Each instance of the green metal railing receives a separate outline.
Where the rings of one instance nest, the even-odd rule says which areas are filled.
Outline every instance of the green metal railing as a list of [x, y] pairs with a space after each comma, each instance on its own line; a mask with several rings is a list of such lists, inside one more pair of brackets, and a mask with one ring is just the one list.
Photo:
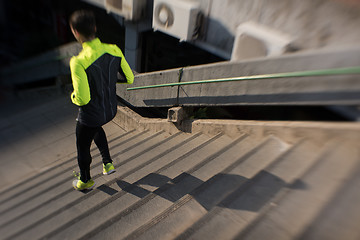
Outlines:
[[280, 73], [268, 74], [248, 76], [225, 78], [214, 79], [194, 81], [184, 82], [170, 83], [154, 85], [143, 86], [137, 87], [127, 88], [128, 91], [135, 90], [167, 87], [187, 85], [203, 84], [210, 83], [229, 82], [233, 81], [256, 80], [283, 78], [307, 77], [324, 76], [343, 75], [356, 74], [360, 74], [360, 69], [359, 65], [354, 67], [340, 68], [328, 69], [318, 70], [304, 71], [292, 72]]

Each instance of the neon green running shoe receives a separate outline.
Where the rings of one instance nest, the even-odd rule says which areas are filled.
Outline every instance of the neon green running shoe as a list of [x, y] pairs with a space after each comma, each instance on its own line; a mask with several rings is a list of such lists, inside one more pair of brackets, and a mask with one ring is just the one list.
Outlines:
[[90, 190], [94, 188], [95, 184], [95, 183], [92, 179], [88, 181], [85, 183], [79, 179], [77, 179], [73, 181], [73, 187], [77, 190], [81, 191], [86, 190]]
[[105, 166], [103, 163], [103, 173], [104, 175], [108, 175], [116, 171], [115, 170], [115, 169], [112, 163], [107, 163]]

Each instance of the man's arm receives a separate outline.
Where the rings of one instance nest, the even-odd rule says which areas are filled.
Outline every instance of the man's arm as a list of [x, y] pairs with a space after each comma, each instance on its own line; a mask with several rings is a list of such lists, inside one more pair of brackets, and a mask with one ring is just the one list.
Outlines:
[[[132, 84], [134, 81], [134, 75], [130, 67], [121, 51], [120, 50], [121, 55], [121, 59], [119, 71], [119, 75], [121, 75], [117, 77], [120, 78], [118, 82], [119, 83]], [[124, 78], [126, 79], [123, 79]]]
[[82, 65], [81, 65], [77, 62], [75, 58], [70, 59], [70, 66], [72, 82], [74, 91], [72, 92], [71, 97], [72, 102], [77, 105], [80, 106], [86, 105], [90, 100], [90, 90], [86, 73]]
[[121, 60], [121, 68], [127, 80], [127, 84], [132, 84], [134, 81], [134, 75], [129, 65], [124, 57]]

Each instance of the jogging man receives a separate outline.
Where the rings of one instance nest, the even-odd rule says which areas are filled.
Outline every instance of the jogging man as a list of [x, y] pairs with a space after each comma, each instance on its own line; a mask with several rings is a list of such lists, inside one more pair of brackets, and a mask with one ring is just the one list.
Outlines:
[[125, 83], [132, 84], [134, 80], [134, 76], [130, 67], [126, 61], [122, 52], [116, 45], [102, 43], [96, 36], [96, 26], [94, 14], [90, 11], [82, 10], [73, 13], [70, 18], [70, 27], [75, 38], [81, 43], [83, 48], [79, 55], [71, 58], [70, 62], [70, 66], [73, 88], [74, 90], [71, 95], [71, 99], [73, 103], [79, 106], [79, 111], [76, 128], [76, 142], [80, 175], [77, 180], [73, 180], [73, 187], [78, 190], [92, 189], [96, 183], [91, 179], [90, 170], [92, 159], [90, 152], [91, 144], [93, 140], [100, 151], [103, 163], [103, 174], [107, 175], [115, 171], [109, 150], [106, 135], [102, 126], [110, 121], [115, 117], [117, 110], [116, 83]]

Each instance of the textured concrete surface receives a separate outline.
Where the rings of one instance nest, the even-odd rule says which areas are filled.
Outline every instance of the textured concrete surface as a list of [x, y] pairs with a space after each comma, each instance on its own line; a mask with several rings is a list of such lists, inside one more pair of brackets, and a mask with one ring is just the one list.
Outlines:
[[137, 87], [169, 83], [186, 82], [214, 79], [281, 73], [351, 67], [360, 66], [360, 47], [332, 50], [322, 50], [305, 52], [297, 54], [291, 54], [278, 57], [254, 59], [250, 61], [226, 62], [188, 67], [184, 68], [181, 76], [180, 69], [175, 69], [142, 74], [136, 76], [134, 85], [117, 85], [117, 94], [134, 106], [143, 107], [155, 107], [182, 105], [186, 106], [233, 105], [352, 105], [360, 105], [360, 83], [358, 74], [350, 75], [327, 76], [269, 79], [234, 81], [236, 82], [209, 83], [146, 89], [127, 91], [127, 87]]
[[[32, 96], [27, 99], [24, 97], [11, 99], [0, 104], [0, 173], [1, 189], [7, 188], [15, 183], [18, 183], [31, 176], [42, 174], [52, 166], [76, 151], [75, 140], [75, 130], [77, 111], [77, 107], [71, 103], [70, 97], [54, 92], [48, 95]], [[111, 122], [106, 128], [109, 133], [113, 133], [113, 125]]]
[[360, 232], [356, 224], [360, 219], [358, 203], [360, 199], [358, 192], [360, 167], [359, 148], [360, 125], [356, 123], [229, 121], [209, 120], [195, 120], [185, 123], [188, 132], [182, 132], [173, 124], [164, 119], [144, 119], [129, 109], [119, 106], [118, 114], [114, 121], [105, 126], [116, 172], [108, 176], [103, 176], [100, 155], [96, 147], [92, 148], [93, 162], [91, 172], [96, 184], [95, 189], [84, 193], [74, 190], [71, 185], [73, 178], [72, 171], [77, 169], [74, 135], [75, 118], [77, 110], [70, 102], [67, 96], [52, 96], [35, 104], [25, 103], [12, 108], [1, 120], [1, 152], [1, 180], [4, 184], [0, 190], [0, 234], [3, 239], [232, 239], [258, 239], [270, 237], [276, 239], [359, 239]]
[[209, 43], [231, 52], [234, 38], [237, 26], [248, 21], [252, 21], [289, 35], [296, 39], [297, 45], [302, 49], [316, 49], [326, 47], [331, 48], [341, 46], [358, 45], [360, 37], [360, 33], [354, 30], [356, 25], [360, 23], [360, 5], [351, 5], [341, 0], [320, 0], [316, 1], [308, 0], [299, 1], [295, 0], [272, 0], [268, 1], [260, 0], [226, 0], [224, 1], [211, 1], [211, 8], [209, 14], [211, 18], [206, 36]]
[[[224, 56], [231, 56], [236, 33], [236, 28], [243, 23], [250, 21], [258, 23], [276, 31], [281, 32], [290, 36], [295, 40], [295, 46], [301, 49], [316, 49], [325, 47], [332, 48], [340, 46], [357, 46], [360, 39], [360, 32], [355, 30], [360, 23], [360, 3], [356, 0], [304, 0], [300, 1], [294, 0], [272, 0], [268, 1], [260, 0], [198, 0], [201, 6], [200, 8], [206, 19], [203, 25], [204, 32], [202, 37], [194, 43], [204, 48]], [[84, 0], [99, 7], [105, 8], [104, 0]]]

